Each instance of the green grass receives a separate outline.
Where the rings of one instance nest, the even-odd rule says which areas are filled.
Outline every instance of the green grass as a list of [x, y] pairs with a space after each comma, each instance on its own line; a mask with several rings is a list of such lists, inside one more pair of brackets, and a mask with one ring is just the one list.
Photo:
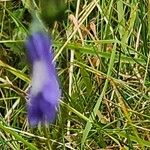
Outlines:
[[[52, 36], [58, 73], [62, 90], [62, 96], [59, 111], [55, 123], [47, 127], [39, 126], [36, 128], [32, 128], [28, 125], [26, 107], [26, 94], [29, 88], [30, 80], [30, 68], [27, 61], [24, 46], [24, 42], [29, 31], [29, 27], [31, 22], [31, 4], [29, 0], [25, 1], [6, 1], [4, 0], [0, 2], [0, 97], [0, 149], [6, 150], [8, 149], [17, 150], [22, 149], [26, 150], [29, 149], [34, 150], [38, 149], [45, 150], [54, 149], [66, 150], [64, 149], [87, 150], [105, 149], [140, 150], [146, 150], [150, 149], [150, 69], [150, 10], [150, 2], [134, 0], [127, 1], [117, 0], [106, 0], [102, 1], [94, 0], [89, 1], [85, 0], [69, 1], [65, 1], [66, 9], [64, 18], [48, 26], [48, 33]], [[38, 1], [36, 7], [40, 7]]]

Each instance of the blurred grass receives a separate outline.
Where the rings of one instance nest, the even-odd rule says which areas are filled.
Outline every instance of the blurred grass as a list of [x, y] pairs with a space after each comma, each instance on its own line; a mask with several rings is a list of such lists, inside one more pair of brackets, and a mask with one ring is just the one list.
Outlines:
[[[146, 150], [150, 149], [150, 69], [149, 65], [150, 57], [149, 47], [150, 27], [150, 2], [145, 0], [141, 1], [135, 0], [128, 1], [116, 0], [98, 1], [94, 0], [90, 1], [85, 0], [69, 1], [65, 1], [66, 9], [64, 19], [56, 21], [53, 25], [48, 26], [48, 31], [52, 36], [54, 44], [55, 54], [55, 58], [61, 86], [63, 91], [60, 108], [55, 124], [49, 126], [49, 131], [45, 134], [43, 127], [29, 128], [26, 117], [26, 94], [29, 88], [30, 78], [30, 69], [27, 62], [23, 43], [25, 40], [31, 20], [31, 7], [30, 1], [6, 1], [4, 0], [0, 2], [0, 84], [0, 145], [1, 149], [41, 149], [46, 150], [51, 148], [56, 149], [114, 149], [126, 150], [131, 149], [142, 149]], [[40, 5], [37, 0], [36, 7]]]

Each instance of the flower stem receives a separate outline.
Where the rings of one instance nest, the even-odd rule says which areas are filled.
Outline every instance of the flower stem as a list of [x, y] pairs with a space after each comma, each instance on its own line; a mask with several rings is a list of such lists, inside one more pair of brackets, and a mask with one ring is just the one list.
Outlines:
[[52, 145], [51, 142], [49, 131], [49, 127], [46, 125], [44, 125], [43, 130], [45, 137], [47, 138], [46, 143], [48, 150], [52, 150], [52, 146], [50, 145]]

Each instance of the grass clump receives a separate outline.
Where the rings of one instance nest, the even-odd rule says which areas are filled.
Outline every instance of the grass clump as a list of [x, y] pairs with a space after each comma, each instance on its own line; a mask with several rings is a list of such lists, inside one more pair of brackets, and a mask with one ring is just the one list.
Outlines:
[[[99, 1], [95, 0], [89, 1], [65, 1], [66, 9], [63, 19], [56, 21], [48, 26], [48, 33], [52, 35], [55, 54], [55, 59], [63, 94], [62, 95], [60, 109], [55, 123], [47, 128], [42, 127], [30, 128], [27, 122], [26, 115], [26, 94], [29, 88], [30, 79], [29, 76], [29, 69], [25, 54], [24, 43], [31, 21], [30, 9], [31, 10], [29, 1], [4, 1], [0, 2], [0, 63], [0, 145], [1, 149], [45, 149], [88, 149], [133, 149], [146, 150], [150, 149], [150, 81], [150, 59], [149, 46], [150, 28], [149, 1], [140, 1], [136, 0], [126, 1], [119, 0]], [[40, 8], [40, 1], [34, 1]]]

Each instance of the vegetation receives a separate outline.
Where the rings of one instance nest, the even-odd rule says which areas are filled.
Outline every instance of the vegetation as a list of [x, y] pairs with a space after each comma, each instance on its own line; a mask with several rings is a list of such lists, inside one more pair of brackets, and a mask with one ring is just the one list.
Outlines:
[[[77, 150], [95, 150], [100, 149], [119, 150], [146, 150], [150, 149], [150, 50], [150, 1], [142, 0], [105, 0], [101, 1], [95, 0], [76, 0], [78, 1], [69, 0], [65, 2], [66, 7], [64, 17], [54, 22], [47, 23], [48, 31], [52, 38], [55, 56], [60, 83], [62, 90], [62, 96], [58, 113], [55, 123], [44, 127], [40, 125], [35, 128], [31, 128], [28, 124], [27, 117], [26, 104], [27, 100], [26, 96], [30, 86], [30, 67], [27, 60], [24, 45], [25, 39], [29, 32], [29, 28], [31, 21], [31, 9], [29, 0], [13, 1], [1, 0], [0, 5], [0, 99], [0, 149], [5, 150], [16, 150], [20, 149], [25, 150], [29, 149], [34, 150], [64, 149]], [[39, 1], [36, 1], [37, 7], [41, 8]]]

